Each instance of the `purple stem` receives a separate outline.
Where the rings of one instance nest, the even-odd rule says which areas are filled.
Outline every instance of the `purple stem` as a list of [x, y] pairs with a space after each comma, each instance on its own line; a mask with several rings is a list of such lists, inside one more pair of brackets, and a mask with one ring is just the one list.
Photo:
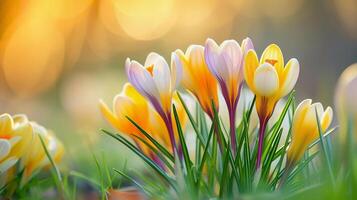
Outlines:
[[267, 123], [268, 120], [264, 119], [260, 121], [259, 137], [258, 146], [258, 152], [257, 156], [256, 169], [258, 169], [261, 165], [262, 153], [264, 140], [265, 132], [266, 127]]
[[214, 118], [211, 118], [212, 122], [213, 124], [214, 122], [214, 131], [216, 135], [218, 143], [219, 148], [221, 153], [223, 154], [224, 150], [223, 152], [223, 145], [222, 147], [223, 143], [222, 145], [222, 139], [219, 133], [218, 124], [215, 123], [213, 119]]
[[235, 128], [235, 121], [236, 117], [235, 112], [235, 108], [231, 109], [229, 111], [230, 130], [230, 134], [232, 150], [235, 156], [236, 153], [237, 147], [237, 142]]
[[152, 159], [162, 170], [166, 171], [166, 170], [165, 166], [163, 162], [157, 155], [152, 152], [150, 154]]
[[182, 150], [179, 151], [177, 147], [174, 133], [173, 125], [172, 121], [171, 114], [168, 114], [168, 116], [166, 116], [164, 120], [168, 131], [169, 133], [170, 140], [172, 148], [172, 150], [175, 157], [176, 153], [178, 154], [180, 159], [183, 157], [182, 152]]

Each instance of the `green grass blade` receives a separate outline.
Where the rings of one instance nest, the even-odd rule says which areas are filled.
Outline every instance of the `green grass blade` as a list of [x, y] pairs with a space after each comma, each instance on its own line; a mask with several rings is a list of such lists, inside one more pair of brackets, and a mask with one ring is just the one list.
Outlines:
[[52, 167], [51, 171], [52, 171], [54, 175], [54, 179], [57, 185], [57, 187], [59, 190], [60, 195], [62, 195], [65, 199], [67, 194], [65, 188], [63, 184], [62, 177], [60, 171], [57, 166], [55, 162], [53, 160], [50, 154], [44, 141], [42, 136], [39, 133], [38, 135], [41, 142], [41, 144], [44, 150], [46, 155], [49, 160]]
[[171, 178], [167, 175], [165, 171], [163, 171], [160, 167], [144, 154], [139, 150], [125, 138], [118, 134], [114, 134], [108, 131], [104, 130], [102, 130], [104, 133], [112, 137], [120, 142], [130, 149], [133, 152], [137, 155], [155, 171], [168, 183], [175, 189], [176, 189], [176, 185], [173, 183], [172, 178]]
[[175, 105], [173, 105], [173, 112], [176, 123], [177, 131], [178, 133], [181, 146], [184, 160], [184, 164], [186, 168], [186, 171], [190, 181], [191, 181], [192, 186], [194, 186], [194, 179], [192, 171], [192, 164], [187, 147], [187, 145], [185, 139], [183, 135], [182, 129], [177, 112]]
[[171, 172], [174, 172], [174, 169], [172, 165], [167, 159], [166, 157], [162, 156], [161, 152], [157, 150], [157, 149], [142, 138], [138, 136], [134, 135], [135, 139], [136, 138], [146, 146], [152, 151], [160, 158], [160, 160], [164, 162], [165, 166], [169, 169], [170, 169]]
[[213, 126], [212, 126], [207, 140], [203, 154], [200, 162], [198, 171], [199, 175], [199, 177], [200, 177], [203, 171], [203, 168], [205, 164], [208, 153], [209, 146], [212, 136], [214, 132], [213, 130], [214, 130]]
[[330, 157], [328, 155], [327, 149], [325, 144], [324, 141], [323, 137], [322, 137], [324, 133], [321, 127], [320, 120], [317, 112], [317, 108], [315, 108], [315, 112], [316, 118], [318, 129], [319, 134], [320, 142], [323, 152], [326, 163], [328, 167], [328, 170], [332, 184], [335, 185], [335, 181], [333, 172]]
[[113, 170], [122, 176], [130, 181], [135, 185], [142, 191], [147, 195], [149, 195], [150, 197], [151, 193], [150, 192], [146, 190], [144, 186], [143, 186], [138, 182], [134, 179], [129, 176], [123, 172], [114, 168]]
[[133, 125], [137, 127], [144, 136], [151, 141], [156, 148], [160, 150], [162, 154], [163, 154], [173, 162], [174, 162], [174, 156], [164, 147], [158, 142], [149, 134], [143, 129], [134, 121], [131, 118], [127, 117], [127, 118]]
[[193, 117], [187, 106], [180, 93], [178, 91], [177, 94], [180, 100], [181, 104], [182, 104], [185, 111], [194, 130], [198, 138], [202, 144], [204, 144], [204, 140], [202, 136], [199, 131], [198, 124], [195, 122]]
[[71, 176], [79, 178], [84, 180], [88, 182], [97, 187], [98, 187], [99, 190], [101, 186], [101, 184], [97, 182], [97, 181], [93, 179], [88, 176], [76, 171], [70, 171], [69, 174]]

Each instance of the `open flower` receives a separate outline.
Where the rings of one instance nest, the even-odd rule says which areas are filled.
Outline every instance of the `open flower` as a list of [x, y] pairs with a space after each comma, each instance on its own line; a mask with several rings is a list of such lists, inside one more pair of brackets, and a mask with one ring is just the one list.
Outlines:
[[34, 172], [51, 166], [50, 161], [47, 156], [44, 148], [41, 142], [40, 138], [41, 136], [47, 149], [49, 154], [55, 163], [58, 164], [62, 159], [64, 152], [64, 147], [62, 143], [51, 131], [40, 125], [35, 122], [30, 122], [33, 128], [34, 132], [34, 137], [31, 143], [31, 150], [25, 153], [21, 160], [21, 165], [24, 169], [24, 175], [23, 180], [24, 182], [28, 181], [31, 176]]
[[236, 149], [235, 118], [236, 120], [236, 110], [240, 94], [242, 84], [243, 80], [243, 67], [244, 57], [249, 49], [254, 49], [252, 42], [248, 37], [242, 43], [242, 47], [234, 40], [225, 40], [219, 47], [213, 39], [207, 39], [205, 47], [205, 59], [209, 69], [214, 76], [217, 80], [219, 84], [228, 109], [229, 114], [230, 126], [230, 133], [232, 146], [234, 153]]
[[357, 95], [357, 63], [350, 66], [344, 70], [339, 79], [336, 90], [335, 96], [335, 100], [336, 106], [338, 113], [338, 117], [341, 128], [341, 132], [340, 136], [344, 144], [347, 138], [346, 137], [348, 132], [349, 127], [351, 127], [350, 130], [353, 131], [355, 139], [357, 139], [357, 101], [356, 103]]
[[[128, 120], [129, 118], [139, 125], [142, 129], [151, 134], [153, 138], [167, 148], [171, 148], [171, 143], [167, 129], [165, 129], [165, 123], [159, 114], [151, 107], [143, 96], [139, 94], [135, 88], [130, 83], [126, 83], [123, 87], [121, 93], [116, 96], [113, 101], [113, 110], [112, 112], [103, 101], [100, 101], [100, 110], [107, 121], [115, 128], [122, 133], [127, 134], [143, 152], [157, 162], [159, 158], [153, 154], [147, 146], [140, 141], [137, 137], [140, 137], [150, 143], [150, 142], [133, 123]], [[173, 102], [176, 106], [179, 117], [180, 124], [184, 127], [187, 121], [183, 106], [179, 101], [177, 95], [174, 95]], [[176, 126], [175, 120], [173, 118], [173, 125]], [[177, 135], [176, 131], [173, 132]]]
[[[333, 114], [331, 107], [328, 107], [324, 110], [321, 103], [316, 103], [312, 104], [312, 99], [306, 99], [299, 104], [296, 110], [293, 118], [292, 129], [292, 137], [290, 146], [288, 150], [287, 157], [287, 165], [290, 167], [300, 160], [304, 153], [310, 143], [319, 138], [318, 120], [320, 124], [322, 135], [327, 129], [332, 122]], [[316, 114], [318, 118], [317, 120]]]
[[128, 58], [125, 64], [127, 74], [129, 82], [135, 87], [137, 91], [149, 100], [160, 115], [165, 116], [171, 112], [172, 95], [175, 90], [176, 86], [180, 80], [181, 74], [181, 66], [177, 65], [178, 62], [173, 61], [178, 59], [173, 53], [172, 58], [171, 72], [169, 66], [163, 57], [156, 53], [150, 53], [147, 57], [144, 66], [137, 62], [133, 61]]
[[13, 117], [8, 114], [2, 114], [0, 117], [0, 174], [4, 173], [10, 168], [16, 164], [17, 162], [23, 155], [28, 149], [30, 144], [33, 137], [33, 130], [30, 124], [26, 121], [21, 121], [17, 115]]
[[135, 136], [142, 136], [142, 134], [138, 128], [131, 122], [127, 118], [127, 117], [131, 119], [146, 131], [149, 131], [150, 120], [149, 117], [149, 106], [145, 98], [140, 95], [130, 83], [126, 83], [123, 87], [121, 93], [115, 96], [113, 100], [113, 111], [111, 111], [105, 103], [101, 99], [100, 104], [100, 108], [103, 115], [108, 122], [115, 128], [122, 133], [128, 134], [137, 144], [138, 142], [136, 138], [131, 136], [137, 135]]
[[204, 58], [204, 47], [200, 45], [190, 45], [187, 49], [185, 53], [181, 50], [177, 50], [174, 52], [180, 60], [173, 60], [180, 62], [175, 65], [182, 65], [182, 78], [181, 82], [184, 88], [186, 89], [195, 96], [203, 109], [212, 119], [214, 114], [213, 115], [212, 100], [217, 111], [218, 109], [218, 104], [217, 83], [213, 75], [209, 71]]
[[256, 95], [256, 101], [255, 105], [259, 117], [260, 123], [258, 153], [256, 167], [260, 166], [263, 144], [266, 125], [273, 112], [275, 106], [278, 101], [292, 90], [296, 83], [299, 73], [299, 64], [298, 60], [294, 58], [290, 59], [284, 68], [284, 60], [283, 55], [279, 47], [274, 44], [270, 44], [264, 51], [259, 61], [256, 52], [253, 50], [249, 50], [245, 58], [244, 71], [244, 75], [247, 85]]
[[135, 61], [131, 61], [128, 57], [125, 64], [127, 74], [129, 82], [135, 87], [138, 92], [148, 99], [164, 121], [169, 133], [170, 140], [173, 148], [173, 152], [177, 152], [177, 149], [175, 140], [173, 127], [171, 113], [172, 100], [172, 96], [175, 90], [176, 86], [180, 80], [181, 74], [181, 67], [177, 61], [173, 61], [178, 59], [176, 55], [172, 53], [171, 72], [167, 63], [163, 57], [156, 53], [150, 53], [147, 57], [144, 66], [139, 63]]

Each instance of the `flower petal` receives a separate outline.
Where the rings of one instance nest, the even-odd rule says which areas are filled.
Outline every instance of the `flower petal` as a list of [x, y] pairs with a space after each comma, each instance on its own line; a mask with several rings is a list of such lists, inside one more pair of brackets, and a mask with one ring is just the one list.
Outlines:
[[266, 48], [262, 54], [260, 61], [260, 64], [267, 63], [269, 63], [273, 65], [277, 70], [277, 71], [279, 75], [281, 71], [282, 72], [284, 65], [284, 60], [282, 52], [278, 45], [274, 44], [271, 44]]
[[10, 152], [11, 146], [10, 142], [4, 139], [0, 139], [0, 161], [7, 156]]
[[294, 123], [292, 124], [295, 126], [301, 126], [302, 123], [309, 108], [310, 108], [312, 101], [311, 99], [305, 99], [298, 105], [295, 111], [294, 117], [293, 120]]
[[257, 68], [254, 74], [254, 87], [258, 95], [264, 96], [268, 97], [273, 95], [278, 91], [279, 87], [279, 78], [277, 73], [274, 67], [267, 63], [263, 64]]
[[327, 107], [320, 120], [321, 122], [321, 127], [323, 131], [326, 131], [327, 129], [330, 125], [332, 121], [333, 117], [333, 112], [331, 107]]
[[136, 88], [138, 92], [145, 96], [149, 99], [154, 98], [159, 98], [159, 93], [154, 81], [151, 75], [150, 74], [142, 65], [135, 61], [130, 61], [130, 59], [127, 59], [125, 64], [126, 68], [126, 72], [128, 77], [129, 82]]
[[0, 164], [0, 174], [4, 173], [5, 172], [11, 167], [16, 164], [16, 163], [18, 160], [19, 159], [15, 157], [11, 157], [7, 159]]
[[114, 114], [105, 103], [103, 100], [100, 100], [99, 103], [100, 110], [102, 114], [109, 124], [118, 130], [121, 130], [117, 117]]
[[249, 50], [254, 50], [254, 46], [252, 40], [248, 37], [246, 38], [242, 41], [241, 48], [244, 55], [246, 55], [247, 54]]
[[259, 63], [257, 55], [255, 51], [253, 50], [249, 50], [245, 58], [244, 67], [244, 77], [249, 88], [254, 92], [255, 92], [255, 89], [253, 81], [254, 79], [254, 75], [255, 71], [259, 65]]
[[8, 134], [11, 133], [12, 130], [14, 126], [14, 123], [12, 118], [9, 114], [5, 113], [0, 116], [0, 135], [4, 134]]
[[145, 62], [145, 66], [153, 66], [152, 76], [159, 93], [160, 94], [164, 93], [165, 94], [169, 94], [170, 92], [171, 76], [170, 69], [165, 59], [160, 55], [156, 53], [153, 52], [148, 55], [146, 60]]
[[243, 54], [241, 49], [237, 41], [233, 40], [225, 40], [221, 45], [222, 52], [221, 53], [225, 61], [226, 66], [231, 76], [238, 76], [239, 72], [240, 73], [242, 65]]
[[283, 73], [281, 77], [280, 76], [281, 91], [281, 95], [282, 97], [288, 94], [294, 87], [297, 81], [299, 74], [300, 67], [297, 59], [293, 58], [294, 59], [290, 59], [283, 71]]
[[229, 71], [226, 65], [226, 63], [223, 57], [220, 53], [220, 48], [215, 41], [211, 39], [207, 39], [206, 41], [205, 48], [204, 52], [205, 60], [209, 69], [214, 76], [221, 82], [223, 82], [228, 79], [229, 75]]
[[173, 52], [171, 55], [171, 88], [172, 92], [176, 87], [178, 87], [182, 79], [183, 75], [183, 68], [182, 63], [179, 57], [176, 53]]

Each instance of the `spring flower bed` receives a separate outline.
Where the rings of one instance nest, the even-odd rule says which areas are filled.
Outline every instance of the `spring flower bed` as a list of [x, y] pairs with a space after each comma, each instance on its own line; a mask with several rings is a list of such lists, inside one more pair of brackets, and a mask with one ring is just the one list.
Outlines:
[[[314, 194], [322, 198], [351, 198], [355, 196], [357, 184], [356, 148], [357, 112], [355, 100], [357, 96], [357, 64], [352, 65], [341, 75], [336, 92], [336, 104], [339, 126], [332, 126], [334, 112], [331, 107], [323, 105], [316, 100], [306, 99], [300, 102], [296, 101], [294, 87], [298, 80], [301, 67], [297, 58], [284, 59], [281, 49], [275, 44], [268, 45], [261, 55], [257, 54], [250, 38], [246, 38], [240, 44], [235, 40], [227, 40], [220, 44], [211, 39], [207, 39], [205, 45], [190, 45], [185, 51], [179, 50], [172, 52], [170, 62], [157, 53], [150, 53], [143, 64], [134, 60], [127, 58], [125, 66], [128, 82], [124, 84], [120, 93], [113, 98], [112, 108], [101, 100], [99, 106], [102, 116], [114, 128], [100, 132], [122, 144], [145, 163], [145, 168], [142, 173], [133, 173], [127, 170], [109, 169], [105, 166], [105, 161], [96, 158], [94, 163], [100, 172], [102, 181], [98, 182], [79, 173], [66, 174], [58, 165], [65, 152], [62, 144], [53, 133], [22, 115], [11, 116], [7, 114], [0, 115], [0, 157], [1, 193], [4, 198], [24, 198], [36, 187], [34, 183], [48, 177], [52, 189], [47, 196], [63, 199], [246, 199], [297, 199]], [[94, 190], [79, 194], [73, 176], [93, 186]], [[117, 175], [116, 179], [127, 181], [129, 186], [115, 187], [113, 173]], [[122, 152], [113, 152], [112, 156]]]

